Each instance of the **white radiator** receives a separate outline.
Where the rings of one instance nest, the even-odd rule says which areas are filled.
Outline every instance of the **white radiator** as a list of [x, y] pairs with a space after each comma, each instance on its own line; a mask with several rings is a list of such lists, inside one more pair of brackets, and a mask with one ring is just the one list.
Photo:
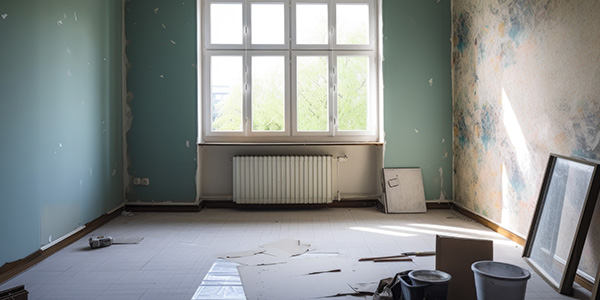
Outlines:
[[243, 204], [299, 204], [322, 203], [331, 203], [333, 199], [332, 182], [332, 156], [234, 156], [233, 161], [233, 198], [236, 203]]

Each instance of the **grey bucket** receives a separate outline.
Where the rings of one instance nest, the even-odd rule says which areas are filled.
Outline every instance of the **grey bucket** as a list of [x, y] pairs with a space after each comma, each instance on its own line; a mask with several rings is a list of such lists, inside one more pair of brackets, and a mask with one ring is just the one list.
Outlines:
[[507, 263], [491, 261], [480, 261], [472, 264], [471, 268], [474, 274], [477, 298], [479, 300], [505, 300], [503, 299], [520, 300], [525, 299], [527, 281], [531, 276], [529, 271], [520, 267]]

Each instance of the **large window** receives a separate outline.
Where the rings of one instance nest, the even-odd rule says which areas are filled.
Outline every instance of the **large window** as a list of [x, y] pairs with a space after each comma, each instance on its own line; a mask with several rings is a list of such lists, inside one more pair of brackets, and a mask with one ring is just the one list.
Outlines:
[[375, 0], [302, 0], [203, 0], [202, 5], [202, 97], [202, 140], [220, 142], [345, 142], [378, 141], [378, 109], [377, 18]]

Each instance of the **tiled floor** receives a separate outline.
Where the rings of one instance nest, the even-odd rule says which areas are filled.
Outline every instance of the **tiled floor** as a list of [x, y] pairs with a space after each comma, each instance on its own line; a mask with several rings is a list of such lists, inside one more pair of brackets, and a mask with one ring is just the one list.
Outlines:
[[[252, 249], [260, 245], [290, 237], [314, 245], [320, 251], [333, 251], [355, 258], [396, 254], [400, 252], [435, 250], [435, 234], [494, 239], [494, 260], [515, 264], [529, 269], [521, 258], [522, 247], [452, 210], [431, 210], [425, 214], [384, 214], [372, 208], [338, 208], [332, 209], [265, 211], [240, 211], [225, 209], [205, 209], [198, 213], [136, 213], [132, 216], [120, 216], [97, 230], [93, 235], [109, 235], [115, 238], [145, 238], [138, 244], [115, 245], [98, 249], [90, 249], [86, 238], [76, 242], [30, 269], [0, 286], [0, 291], [23, 283], [29, 292], [29, 299], [191, 299], [202, 280], [219, 254]], [[534, 272], [528, 284], [527, 299], [573, 299], [558, 294]], [[433, 269], [435, 257], [415, 257], [413, 268]], [[403, 270], [404, 263], [386, 263], [392, 274]], [[589, 299], [590, 293], [577, 286], [576, 299]]]

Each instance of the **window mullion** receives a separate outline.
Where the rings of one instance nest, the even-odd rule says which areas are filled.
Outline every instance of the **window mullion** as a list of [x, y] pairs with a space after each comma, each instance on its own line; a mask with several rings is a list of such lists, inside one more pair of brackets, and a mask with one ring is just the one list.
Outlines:
[[335, 3], [333, 0], [330, 0], [328, 4], [328, 14], [329, 12], [328, 20], [329, 40], [328, 49], [332, 50], [334, 48], [335, 42], [336, 30], [335, 26], [336, 22]]
[[330, 108], [329, 115], [330, 113], [330, 135], [335, 136], [337, 132], [337, 128], [339, 122], [337, 114], [337, 75], [336, 71], [337, 67], [337, 64], [333, 50], [329, 56], [330, 64], [330, 70], [329, 70], [331, 86], [329, 96], [329, 103], [328, 107]]
[[251, 125], [252, 121], [251, 118], [252, 114], [251, 101], [251, 81], [250, 79], [251, 65], [248, 53], [248, 51], [245, 51], [243, 56], [244, 66], [244, 89], [243, 106], [244, 112], [243, 110], [244, 124], [244, 135], [248, 136], [251, 129]]

